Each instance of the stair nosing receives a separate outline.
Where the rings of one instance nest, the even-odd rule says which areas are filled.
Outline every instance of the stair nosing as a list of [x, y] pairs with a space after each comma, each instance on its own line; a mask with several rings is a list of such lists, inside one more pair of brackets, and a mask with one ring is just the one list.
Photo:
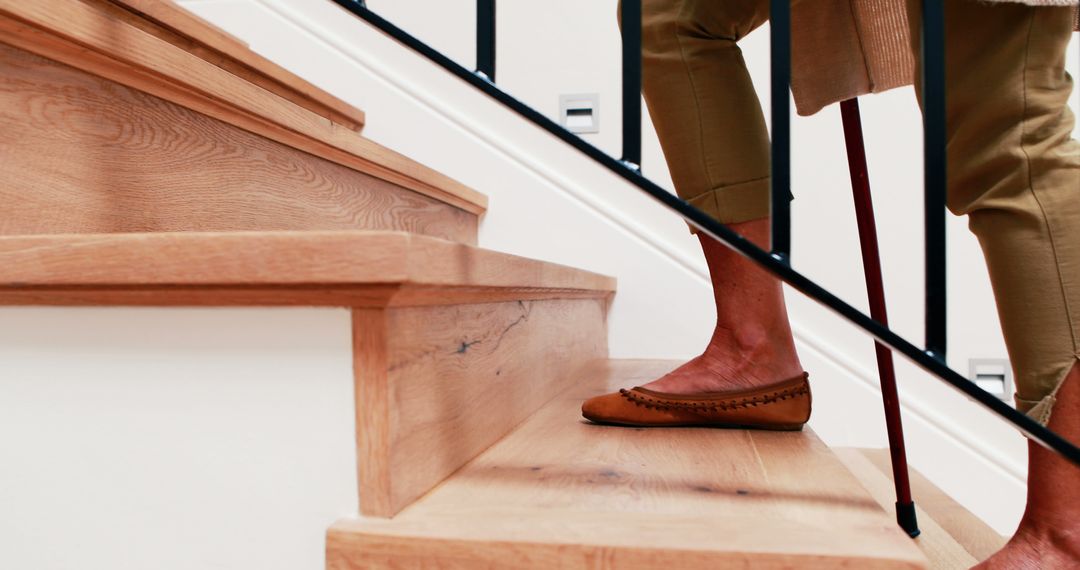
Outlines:
[[339, 288], [387, 289], [387, 295], [419, 295], [426, 291], [440, 291], [463, 295], [512, 291], [546, 297], [608, 297], [616, 290], [615, 278], [558, 264], [521, 257], [449, 241], [397, 231], [290, 231], [282, 232], [198, 232], [0, 236], [0, 291], [11, 293], [39, 291], [46, 295], [50, 289], [116, 289], [133, 288], [171, 290], [178, 288], [296, 288], [313, 287], [325, 294]]

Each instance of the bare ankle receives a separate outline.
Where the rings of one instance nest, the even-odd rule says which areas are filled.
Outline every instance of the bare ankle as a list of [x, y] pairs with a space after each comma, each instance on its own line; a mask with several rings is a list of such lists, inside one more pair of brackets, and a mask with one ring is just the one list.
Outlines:
[[977, 570], [1071, 570], [1080, 558], [1080, 547], [1075, 536], [1067, 536], [1052, 528], [1036, 528], [1035, 526], [1022, 524], [1015, 535], [1004, 548], [976, 567]]
[[726, 330], [718, 327], [702, 357], [710, 361], [713, 367], [734, 377], [744, 377], [757, 383], [775, 381], [792, 377], [803, 372], [791, 335], [790, 329], [778, 327], [770, 328], [754, 325], [743, 325], [734, 330]]

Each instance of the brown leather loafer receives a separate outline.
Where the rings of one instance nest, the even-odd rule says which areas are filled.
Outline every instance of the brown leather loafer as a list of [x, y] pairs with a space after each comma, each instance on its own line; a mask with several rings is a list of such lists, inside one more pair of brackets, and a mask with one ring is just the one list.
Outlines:
[[807, 373], [775, 384], [745, 390], [689, 395], [666, 394], [638, 387], [588, 399], [582, 406], [582, 415], [591, 421], [602, 424], [642, 427], [678, 427], [694, 426], [778, 430], [801, 430], [811, 415], [811, 395]]

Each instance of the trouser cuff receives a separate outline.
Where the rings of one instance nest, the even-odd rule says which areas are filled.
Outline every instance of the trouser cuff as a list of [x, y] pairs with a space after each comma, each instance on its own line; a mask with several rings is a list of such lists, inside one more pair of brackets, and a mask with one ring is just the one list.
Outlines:
[[[768, 217], [770, 209], [769, 188], [769, 178], [765, 177], [745, 182], [719, 187], [687, 199], [687, 202], [725, 224], [739, 223]], [[691, 227], [691, 233], [696, 233], [695, 229]]]
[[1056, 402], [1056, 397], [1053, 393], [1038, 401], [1028, 400], [1015, 396], [1014, 399], [1018, 410], [1024, 413], [1045, 427], [1049, 421], [1052, 409]]
[[1056, 381], [1051, 383], [1051, 390], [1045, 396], [1038, 400], [1032, 400], [1021, 398], [1018, 393], [1013, 396], [1018, 410], [1024, 413], [1045, 427], [1049, 421], [1057, 400], [1057, 394], [1076, 361], [1074, 360], [1066, 367], [1064, 372], [1060, 374]]

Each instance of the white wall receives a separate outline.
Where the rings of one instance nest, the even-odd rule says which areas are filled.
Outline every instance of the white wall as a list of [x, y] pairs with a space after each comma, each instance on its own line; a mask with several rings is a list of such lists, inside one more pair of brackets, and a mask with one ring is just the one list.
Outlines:
[[106, 569], [321, 569], [326, 528], [334, 521], [357, 511], [350, 319], [346, 309], [193, 309], [3, 308], [0, 317], [0, 568], [33, 570]]
[[[340, 311], [269, 309], [226, 310], [76, 309], [0, 309], [0, 390], [40, 404], [19, 410], [48, 410], [55, 394], [74, 394], [39, 434], [0, 435], [3, 452], [18, 469], [0, 471], [0, 502], [37, 517], [27, 522], [0, 520], [19, 529], [17, 548], [0, 544], [0, 561], [42, 561], [24, 567], [145, 568], [148, 554], [176, 547], [175, 536], [183, 536], [185, 551], [152, 564], [159, 568], [316, 568], [321, 566], [321, 532], [338, 514], [356, 511], [352, 461], [347, 322]], [[682, 222], [561, 144], [323, 0], [189, 0], [183, 4], [250, 43], [254, 49], [368, 112], [365, 135], [463, 181], [492, 198], [480, 235], [481, 246], [583, 267], [620, 278], [610, 320], [612, 357], [688, 358], [702, 348], [713, 324], [704, 261]], [[533, 2], [500, 2], [498, 80], [510, 92], [553, 116], [559, 92], [597, 92], [601, 100], [601, 132], [586, 138], [611, 153], [618, 153], [618, 36], [614, 23], [615, 1], [550, 0], [540, 11]], [[1023, 505], [1023, 442], [1017, 435], [903, 361], [899, 365], [912, 463], [1002, 532], [1010, 531]], [[909, 89], [862, 100], [893, 325], [909, 339], [921, 339], [920, 121]], [[850, 301], [866, 308], [838, 112], [833, 108], [794, 123], [795, 266]], [[789, 296], [801, 354], [815, 381], [815, 430], [832, 445], [885, 445], [871, 342], [866, 337], [793, 292]], [[950, 223], [950, 364], [963, 372], [970, 357], [1005, 357], [980, 254], [960, 219]], [[472, 65], [472, 0], [368, 0], [371, 6], [464, 63]], [[762, 93], [767, 86], [767, 32], [758, 32], [745, 42], [747, 59]], [[646, 125], [645, 175], [671, 187], [656, 139]], [[299, 439], [285, 441], [277, 416], [284, 409], [296, 414], [289, 426]], [[23, 495], [10, 482], [48, 481], [47, 490]], [[156, 428], [140, 435], [160, 413], [183, 428]], [[220, 482], [208, 480], [200, 465], [219, 466]], [[260, 395], [250, 408], [241, 407], [240, 391]], [[170, 399], [189, 403], [190, 415], [165, 405]], [[131, 550], [115, 549], [110, 537], [128, 538]], [[256, 563], [235, 558], [240, 552], [267, 556]], [[206, 403], [219, 388], [235, 396]], [[251, 418], [241, 435], [236, 432], [238, 417]], [[51, 524], [66, 541], [47, 540]], [[120, 475], [114, 465], [131, 456]], [[66, 538], [85, 540], [69, 549]]]

